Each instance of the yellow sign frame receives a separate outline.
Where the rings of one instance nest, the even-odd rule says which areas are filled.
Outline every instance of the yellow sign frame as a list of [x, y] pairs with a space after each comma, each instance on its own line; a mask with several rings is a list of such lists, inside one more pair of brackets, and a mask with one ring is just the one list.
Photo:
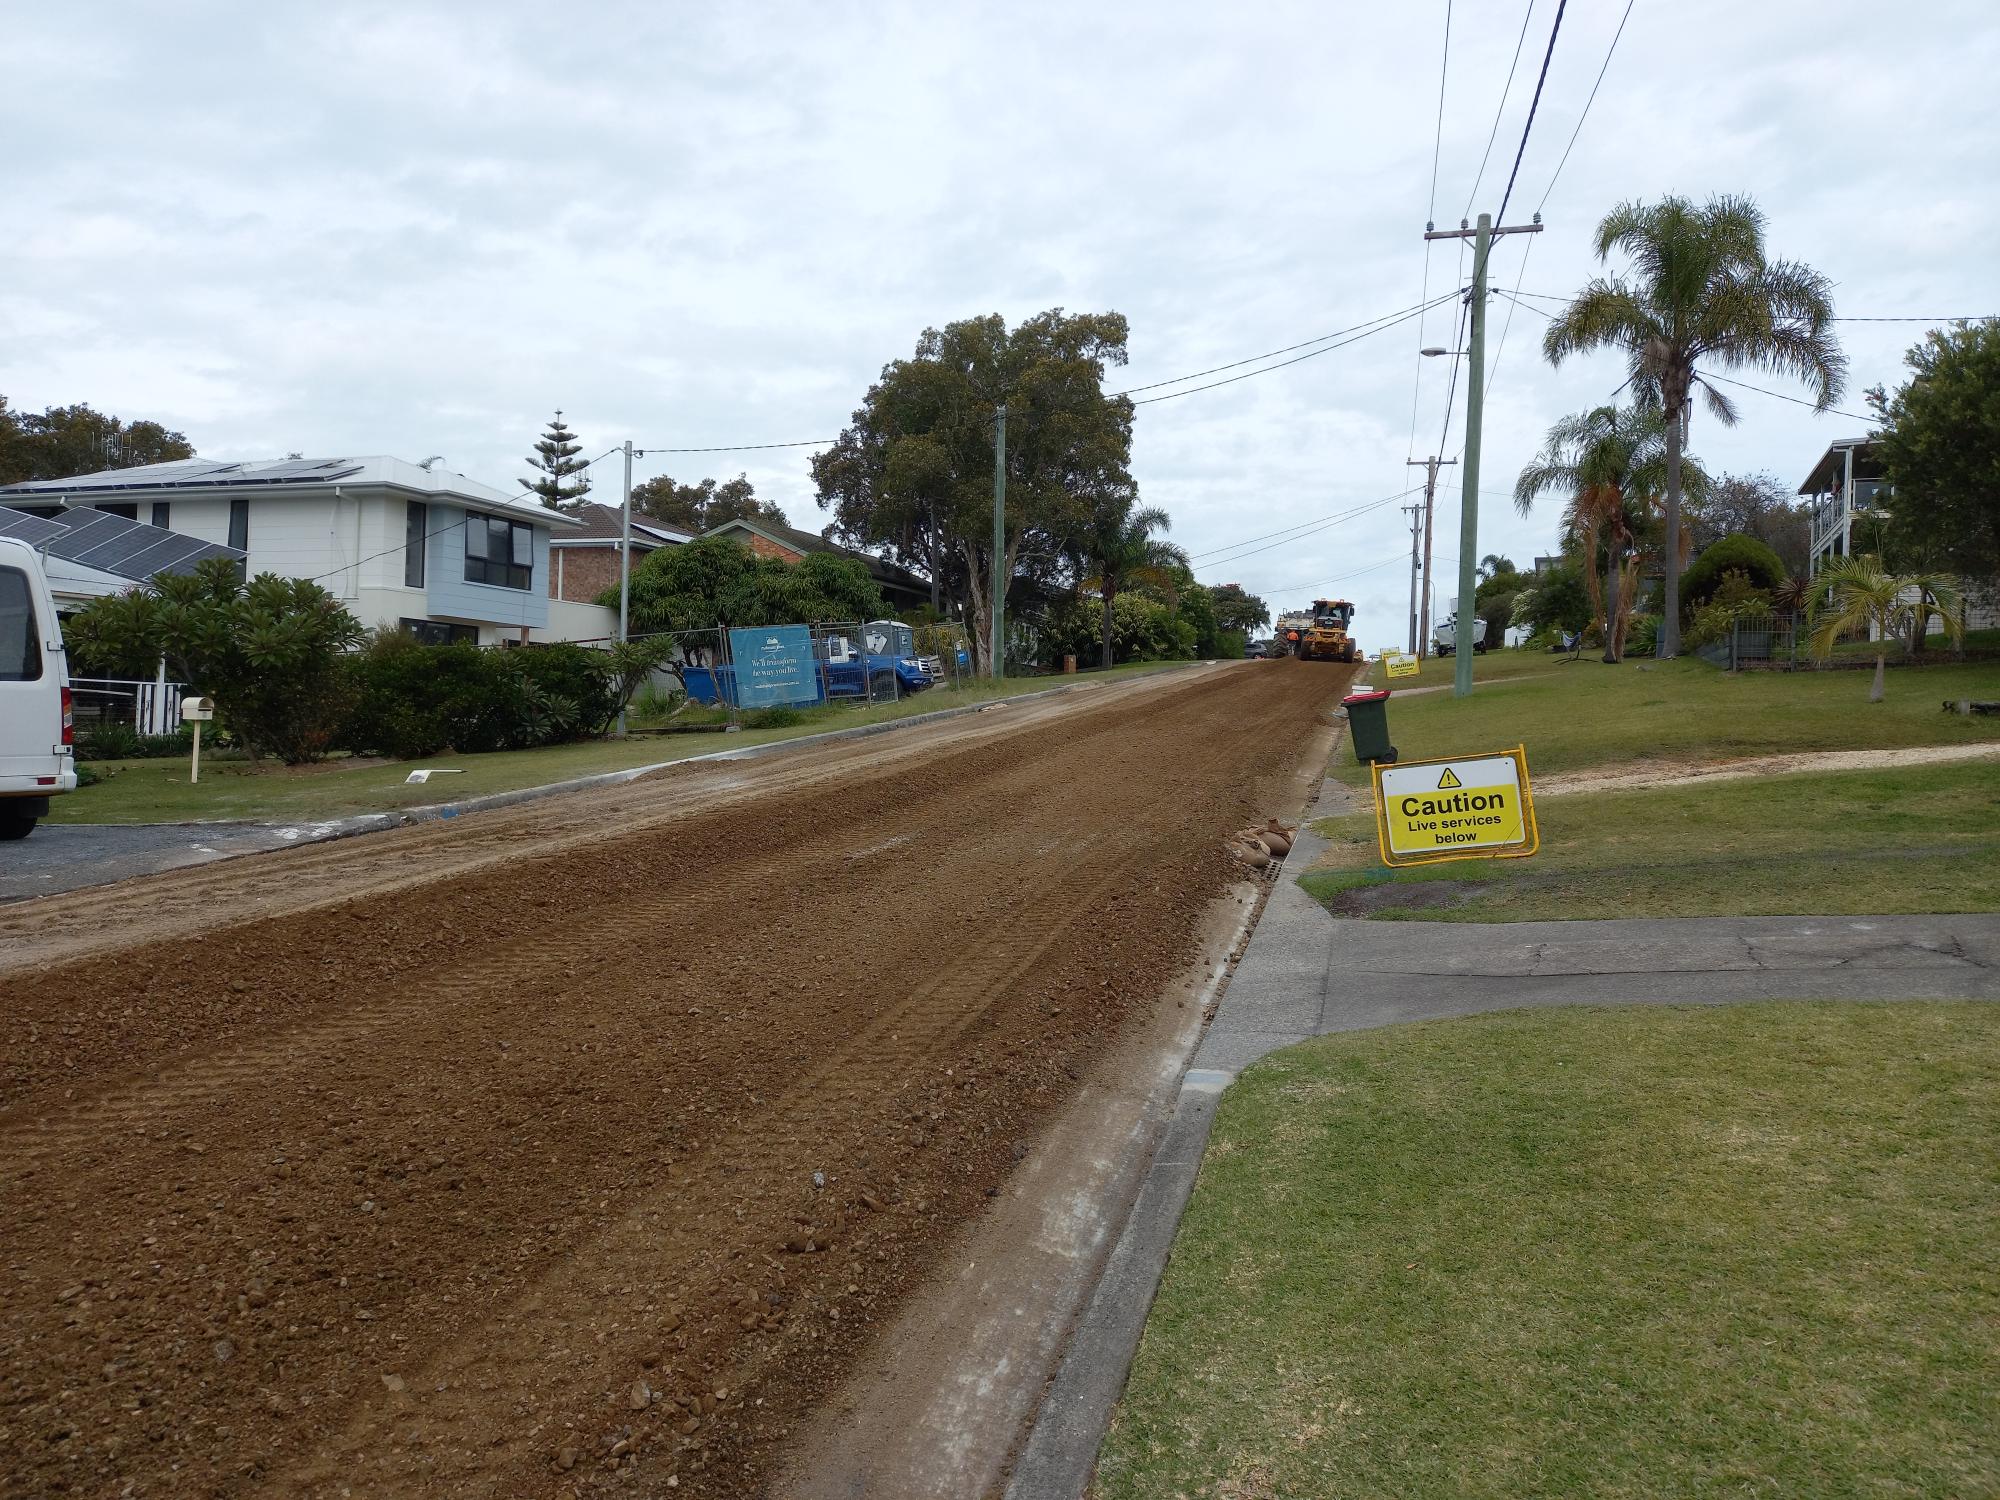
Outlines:
[[[1387, 765], [1376, 763], [1371, 766], [1379, 850], [1384, 866], [1401, 867], [1476, 859], [1531, 857], [1539, 850], [1539, 831], [1533, 804], [1531, 783], [1524, 745], [1511, 749], [1400, 762]], [[1434, 766], [1446, 769], [1469, 761], [1507, 759], [1514, 762], [1521, 798], [1522, 841], [1420, 854], [1394, 853], [1391, 848], [1388, 811], [1383, 782], [1384, 774]]]
[[1415, 656], [1404, 653], [1385, 653], [1381, 658], [1385, 668], [1385, 678], [1390, 679], [1415, 675], [1420, 671], [1421, 662]]

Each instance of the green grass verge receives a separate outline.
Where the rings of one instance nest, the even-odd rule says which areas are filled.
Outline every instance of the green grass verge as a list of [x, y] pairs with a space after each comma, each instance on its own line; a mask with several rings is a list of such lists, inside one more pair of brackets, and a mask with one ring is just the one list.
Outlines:
[[1099, 1456], [1098, 1500], [1170, 1497], [1661, 1497], [1695, 1495], [1960, 1496], [2000, 1494], [2000, 1158], [2000, 1008], [1971, 1004], [1769, 1004], [1732, 1007], [1518, 1012], [1320, 1039], [1267, 1058], [1229, 1089], [1118, 1413]]
[[1804, 773], [1670, 787], [1546, 797], [1536, 804], [1541, 851], [1530, 859], [1465, 861], [1390, 870], [1380, 864], [1373, 812], [1320, 820], [1313, 827], [1331, 842], [1325, 860], [1299, 877], [1304, 888], [1342, 915], [1485, 922], [1655, 916], [1908, 913], [2000, 911], [2000, 767], [1988, 761], [1830, 773]]
[[[1077, 675], [974, 682], [957, 689], [936, 689], [898, 702], [866, 706], [824, 706], [803, 710], [797, 725], [735, 733], [634, 737], [521, 750], [393, 762], [336, 760], [292, 769], [275, 763], [204, 757], [201, 783], [190, 786], [185, 759], [91, 762], [103, 781], [52, 801], [51, 822], [96, 824], [236, 820], [312, 821], [451, 801], [939, 711], [1076, 683], [1129, 678], [1163, 670], [1174, 664], [1148, 663]], [[416, 785], [405, 784], [409, 771], [425, 767], [454, 769], [463, 772]]]
[[[1726, 674], [1700, 661], [1644, 662], [1608, 666], [1587, 657], [1575, 662], [1545, 653], [1514, 651], [1475, 658], [1476, 692], [1462, 700], [1445, 691], [1407, 696], [1408, 686], [1448, 686], [1451, 661], [1427, 661], [1418, 679], [1399, 679], [1388, 707], [1390, 738], [1404, 761], [1526, 745], [1531, 773], [1551, 773], [1617, 763], [1698, 762], [1777, 753], [1963, 743], [2000, 739], [2000, 719], [1944, 714], [1941, 700], [2000, 697], [2000, 668], [1989, 663], [1904, 668], [1890, 675], [1885, 702], [1868, 704], [1868, 674], [1855, 672]], [[1336, 774], [1351, 786], [1368, 786], [1367, 771], [1345, 753], [1336, 757]]]

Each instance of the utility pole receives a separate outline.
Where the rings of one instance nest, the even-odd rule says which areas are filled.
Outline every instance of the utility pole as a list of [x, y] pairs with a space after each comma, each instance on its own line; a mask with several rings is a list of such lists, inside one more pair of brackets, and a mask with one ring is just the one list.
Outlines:
[[[629, 555], [631, 531], [632, 465], [635, 451], [631, 439], [623, 442], [623, 489], [620, 558], [619, 616], [617, 641], [621, 646], [627, 643], [629, 606]], [[622, 736], [626, 729], [626, 710], [621, 706], [618, 718], [618, 733]]]
[[1470, 334], [1466, 356], [1468, 360], [1466, 437], [1463, 451], [1459, 589], [1454, 637], [1455, 672], [1454, 697], [1469, 697], [1473, 688], [1472, 664], [1475, 621], [1478, 484], [1482, 434], [1485, 336], [1488, 258], [1493, 237], [1542, 231], [1539, 212], [1530, 225], [1495, 228], [1489, 214], [1481, 213], [1475, 227], [1442, 232], [1427, 228], [1425, 240], [1474, 238], [1473, 280], [1469, 294]]
[[993, 535], [993, 551], [991, 573], [991, 675], [996, 681], [1004, 677], [1004, 597], [1006, 584], [1004, 510], [1006, 486], [1006, 405], [996, 406]]
[[1423, 506], [1418, 504], [1401, 508], [1411, 516], [1412, 538], [1412, 568], [1410, 584], [1408, 647], [1409, 654], [1415, 655], [1419, 629], [1418, 615], [1419, 565], [1420, 560], [1419, 543]]
[[1439, 467], [1456, 465], [1458, 460], [1442, 460], [1433, 455], [1422, 461], [1406, 460], [1406, 466], [1425, 466], [1427, 473], [1423, 511], [1422, 584], [1419, 631], [1413, 653], [1422, 659], [1428, 656], [1431, 612], [1431, 562], [1435, 489]]

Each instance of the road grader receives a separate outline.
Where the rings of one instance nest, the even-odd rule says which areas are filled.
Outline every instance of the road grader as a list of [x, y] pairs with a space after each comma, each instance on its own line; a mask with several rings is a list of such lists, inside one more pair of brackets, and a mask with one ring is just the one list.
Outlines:
[[1281, 617], [1280, 641], [1301, 659], [1352, 663], [1358, 659], [1359, 652], [1349, 631], [1355, 607], [1350, 601], [1319, 599], [1314, 601], [1309, 615]]

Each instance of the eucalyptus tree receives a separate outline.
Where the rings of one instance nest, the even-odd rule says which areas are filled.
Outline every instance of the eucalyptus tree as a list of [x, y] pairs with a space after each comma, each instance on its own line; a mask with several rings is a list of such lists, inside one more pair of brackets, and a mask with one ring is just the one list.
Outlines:
[[1009, 329], [998, 314], [962, 320], [923, 332], [912, 356], [888, 364], [834, 444], [812, 461], [819, 505], [834, 512], [835, 534], [862, 547], [880, 547], [961, 594], [942, 602], [966, 619], [981, 663], [991, 661], [989, 580], [994, 559], [994, 420], [996, 407], [1006, 406], [1006, 497], [1000, 561], [1002, 578], [1049, 583], [1099, 516], [1129, 507], [1137, 493], [1129, 472], [1133, 410], [1130, 399], [1103, 391], [1105, 367], [1126, 363], [1127, 321], [1117, 312], [1071, 315], [1054, 308]]
[[[1518, 476], [1514, 490], [1517, 509], [1526, 517], [1539, 497], [1556, 492], [1567, 497], [1563, 529], [1581, 544], [1593, 606], [1602, 609], [1605, 622], [1605, 662], [1620, 662], [1636, 577], [1625, 579], [1628, 555], [1635, 564], [1639, 535], [1667, 484], [1669, 425], [1658, 405], [1642, 402], [1629, 407], [1603, 406], [1565, 417], [1552, 426], [1540, 454]], [[1683, 456], [1681, 478], [1689, 494], [1698, 499], [1709, 491], [1709, 478], [1696, 460]], [[1593, 570], [1601, 537], [1607, 559], [1601, 593]], [[1668, 556], [1677, 560], [1679, 549], [1671, 528], [1662, 540]], [[1621, 602], [1621, 579], [1627, 584]]]
[[1802, 262], [1769, 259], [1765, 247], [1766, 216], [1751, 198], [1723, 195], [1699, 205], [1671, 195], [1656, 203], [1628, 202], [1613, 209], [1596, 228], [1595, 251], [1601, 263], [1620, 250], [1628, 260], [1626, 272], [1592, 278], [1545, 333], [1544, 354], [1555, 366], [1571, 355], [1606, 346], [1624, 350], [1634, 391], [1657, 398], [1665, 416], [1665, 584], [1659, 655], [1676, 656], [1679, 644], [1679, 541], [1683, 458], [1692, 393], [1697, 385], [1715, 418], [1728, 426], [1737, 420], [1736, 404], [1703, 372], [1714, 368], [1757, 371], [1797, 379], [1810, 389], [1816, 409], [1824, 410], [1841, 395], [1847, 367], [1832, 331], [1831, 282]]

